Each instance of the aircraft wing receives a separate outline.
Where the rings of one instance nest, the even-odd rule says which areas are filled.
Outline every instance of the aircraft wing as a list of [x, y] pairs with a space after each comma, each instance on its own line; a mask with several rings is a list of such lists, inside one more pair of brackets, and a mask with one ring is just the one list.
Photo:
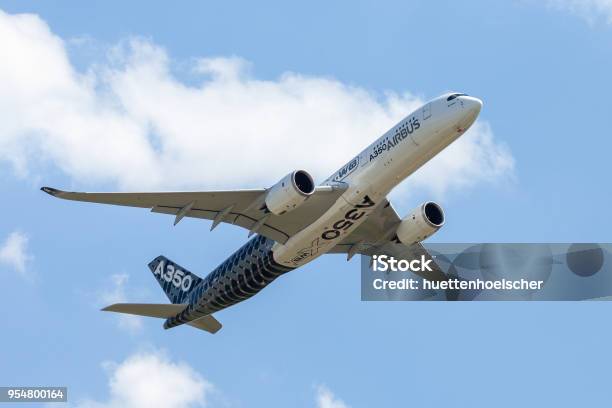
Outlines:
[[[386, 200], [370, 215], [366, 221], [362, 224], [352, 233], [340, 243], [332, 249], [329, 253], [347, 253], [349, 259], [356, 254], [360, 254], [370, 256], [375, 254], [379, 256], [383, 254], [397, 258], [412, 259], [418, 258], [422, 255], [433, 258], [420, 242], [409, 246], [397, 243], [391, 240], [394, 236], [401, 219], [388, 200]], [[434, 257], [434, 265], [432, 272], [424, 272], [420, 275], [429, 280], [437, 281], [440, 280], [447, 280], [447, 277], [436, 262]]]
[[184, 216], [214, 220], [211, 229], [222, 222], [237, 225], [284, 244], [289, 238], [319, 217], [339, 198], [343, 191], [342, 187], [321, 186], [298, 208], [288, 213], [278, 216], [262, 211], [266, 193], [265, 189], [196, 192], [89, 193], [81, 192], [67, 192], [48, 187], [40, 188], [45, 192], [56, 197], [69, 200], [144, 208], [148, 208], [153, 212], [175, 215], [175, 226]]

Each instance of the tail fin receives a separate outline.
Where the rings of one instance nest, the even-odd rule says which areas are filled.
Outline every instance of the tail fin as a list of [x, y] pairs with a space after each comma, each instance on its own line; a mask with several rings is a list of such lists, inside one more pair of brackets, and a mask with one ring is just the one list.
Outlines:
[[152, 261], [148, 265], [151, 271], [170, 300], [174, 304], [189, 303], [188, 298], [189, 294], [202, 280], [201, 278], [163, 256], [159, 256]]
[[[111, 305], [101, 310], [135, 315], [163, 318], [173, 317], [189, 306], [186, 304], [133, 304], [122, 303]], [[191, 326], [214, 334], [221, 329], [222, 326], [211, 314], [186, 323]]]

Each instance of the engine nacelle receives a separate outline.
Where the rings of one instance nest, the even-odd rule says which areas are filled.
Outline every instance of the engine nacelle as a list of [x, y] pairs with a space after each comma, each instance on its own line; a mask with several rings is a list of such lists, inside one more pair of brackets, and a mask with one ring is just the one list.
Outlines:
[[411, 245], [424, 240], [432, 235], [440, 229], [444, 223], [445, 219], [443, 210], [439, 205], [433, 202], [426, 202], [418, 207], [402, 220], [398, 227], [396, 234], [399, 241], [405, 245]]
[[291, 211], [299, 207], [308, 197], [314, 193], [315, 189], [314, 181], [310, 174], [303, 170], [297, 170], [280, 179], [280, 181], [270, 188], [265, 198], [265, 205], [270, 212], [276, 215], [281, 215]]

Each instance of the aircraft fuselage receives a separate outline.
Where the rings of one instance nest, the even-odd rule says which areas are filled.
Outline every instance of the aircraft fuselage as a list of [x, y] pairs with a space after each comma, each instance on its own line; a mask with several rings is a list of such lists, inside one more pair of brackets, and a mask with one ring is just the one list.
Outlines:
[[463, 95], [447, 100], [451, 94], [447, 94], [432, 100], [410, 114], [352, 159], [322, 184], [327, 185], [346, 183], [347, 189], [337, 201], [317, 220], [292, 237], [284, 244], [276, 243], [272, 249], [275, 261], [285, 266], [294, 268], [305, 264], [330, 250], [358, 227], [387, 195], [392, 189], [463, 134], [472, 125], [479, 113], [482, 105], [481, 101], [475, 98]]

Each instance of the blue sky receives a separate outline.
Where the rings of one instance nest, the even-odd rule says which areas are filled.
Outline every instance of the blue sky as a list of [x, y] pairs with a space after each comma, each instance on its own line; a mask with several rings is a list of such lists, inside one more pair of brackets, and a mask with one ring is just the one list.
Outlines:
[[142, 2], [116, 3], [0, 1], [0, 124], [0, 210], [0, 272], [5, 288], [0, 302], [4, 318], [0, 364], [0, 385], [67, 385], [72, 407], [150, 406], [136, 385], [158, 390], [171, 383], [178, 390], [164, 406], [352, 408], [378, 406], [601, 406], [612, 398], [607, 379], [612, 333], [608, 326], [609, 303], [368, 303], [359, 301], [359, 260], [329, 255], [283, 277], [253, 299], [216, 315], [225, 327], [215, 337], [186, 327], [163, 331], [162, 321], [125, 319], [97, 311], [114, 301], [166, 302], [145, 264], [161, 253], [203, 276], [248, 239], [245, 231], [225, 225], [209, 233], [209, 222], [187, 219], [174, 228], [171, 218], [141, 210], [56, 201], [37, 190], [41, 185], [88, 190], [258, 187], [270, 185], [299, 163], [322, 179], [420, 102], [449, 90], [460, 90], [484, 99], [479, 125], [457, 146], [398, 190], [392, 198], [401, 215], [432, 196], [443, 203], [448, 221], [432, 242], [610, 242], [612, 194], [608, 187], [612, 48], [612, 4], [605, 0], [525, 2], [309, 2], [301, 6], [277, 2], [207, 4], [183, 1], [180, 7]]

